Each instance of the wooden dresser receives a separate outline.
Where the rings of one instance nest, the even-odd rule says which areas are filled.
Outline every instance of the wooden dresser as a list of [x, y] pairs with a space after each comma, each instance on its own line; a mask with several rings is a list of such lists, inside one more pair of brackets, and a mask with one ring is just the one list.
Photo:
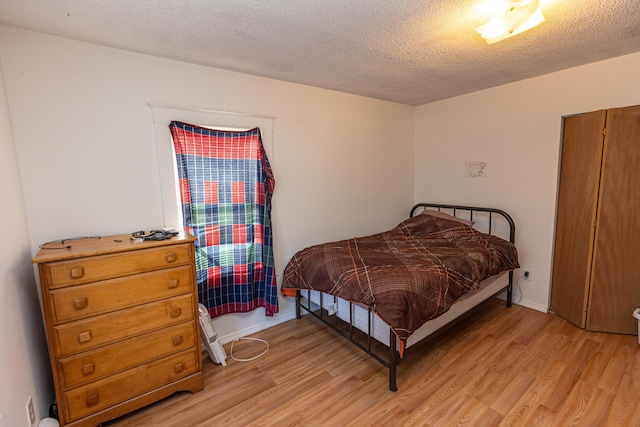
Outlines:
[[32, 261], [38, 264], [50, 357], [61, 426], [95, 426], [182, 390], [196, 392], [203, 388], [202, 363], [199, 335], [197, 288], [195, 280], [194, 239], [191, 235], [181, 235], [162, 241], [133, 242], [128, 234], [69, 240], [62, 244], [54, 242], [45, 245]]

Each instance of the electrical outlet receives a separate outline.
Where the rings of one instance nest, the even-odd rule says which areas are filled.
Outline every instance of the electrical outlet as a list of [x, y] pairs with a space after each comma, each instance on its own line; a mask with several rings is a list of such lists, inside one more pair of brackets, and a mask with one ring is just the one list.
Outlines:
[[26, 412], [28, 424], [29, 427], [34, 426], [36, 421], [36, 417], [33, 404], [32, 398], [33, 397], [29, 396], [26, 405]]
[[523, 275], [524, 280], [531, 280], [531, 271], [527, 270], [524, 271], [524, 277]]

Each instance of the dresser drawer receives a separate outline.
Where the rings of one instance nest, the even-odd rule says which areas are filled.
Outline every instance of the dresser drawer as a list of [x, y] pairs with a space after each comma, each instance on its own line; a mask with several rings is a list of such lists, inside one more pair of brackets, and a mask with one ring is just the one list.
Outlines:
[[65, 402], [64, 408], [67, 412], [65, 419], [69, 421], [73, 421], [129, 399], [164, 385], [188, 376], [200, 370], [198, 354], [199, 348], [190, 350], [163, 358], [74, 389], [63, 393], [62, 395]]
[[82, 285], [53, 290], [49, 292], [49, 300], [55, 324], [82, 318], [173, 296], [193, 292], [193, 273], [190, 265], [167, 269]]
[[129, 251], [124, 257], [122, 253], [116, 254], [88, 257], [48, 263], [43, 266], [44, 274], [48, 276], [48, 287], [52, 289], [72, 285], [93, 282], [123, 276], [152, 271], [159, 269], [189, 264], [192, 245], [185, 244], [156, 248], [151, 248]]
[[58, 372], [61, 385], [64, 390], [79, 386], [115, 373], [120, 372], [159, 358], [191, 348], [199, 347], [199, 336], [196, 336], [197, 332], [195, 321], [191, 321], [123, 341], [75, 356], [62, 359], [58, 362], [59, 368]]
[[57, 357], [65, 357], [110, 343], [195, 318], [194, 294], [189, 294], [181, 296], [137, 306], [59, 325], [52, 327], [55, 348]]

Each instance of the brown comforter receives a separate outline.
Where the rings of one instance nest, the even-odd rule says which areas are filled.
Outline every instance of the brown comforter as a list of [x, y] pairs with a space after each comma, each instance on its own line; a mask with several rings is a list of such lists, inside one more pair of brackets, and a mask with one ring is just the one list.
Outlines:
[[503, 271], [519, 268], [515, 246], [503, 239], [476, 231], [467, 225], [455, 220], [442, 218], [423, 213], [403, 222], [392, 230], [374, 235], [312, 246], [295, 254], [285, 268], [282, 288], [284, 293], [291, 294], [286, 290], [309, 289], [323, 291], [346, 300], [367, 305], [386, 323], [392, 328], [400, 340], [405, 344], [408, 337], [425, 322], [446, 312], [457, 299], [467, 292], [477, 289], [479, 281]]

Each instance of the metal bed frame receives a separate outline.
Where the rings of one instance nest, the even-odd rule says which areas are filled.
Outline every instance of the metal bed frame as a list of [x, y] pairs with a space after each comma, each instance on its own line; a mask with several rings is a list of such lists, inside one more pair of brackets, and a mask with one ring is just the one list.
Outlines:
[[[319, 307], [312, 307], [311, 290], [296, 290], [296, 318], [301, 319], [303, 309], [324, 323], [371, 356], [389, 370], [389, 390], [397, 392], [396, 375], [397, 367], [399, 360], [399, 353], [397, 349], [397, 337], [389, 327], [389, 344], [386, 358], [373, 349], [374, 345], [387, 347], [372, 336], [372, 310], [368, 307], [367, 324], [367, 331], [363, 331], [354, 325], [353, 311], [355, 303], [349, 302], [349, 322], [339, 318], [337, 312], [331, 313], [324, 308], [324, 293], [319, 291], [320, 302]], [[515, 244], [515, 224], [510, 215], [499, 209], [492, 208], [430, 203], [418, 203], [411, 208], [410, 218], [420, 209], [425, 210], [430, 208], [439, 211], [446, 210], [457, 218], [460, 212], [467, 212], [469, 220], [474, 221], [474, 212], [484, 212], [488, 214], [488, 224], [482, 227], [485, 233], [492, 234], [494, 223], [494, 215], [506, 220], [509, 228], [509, 241]], [[507, 290], [506, 307], [512, 307], [513, 271], [508, 271], [508, 284], [495, 294], [491, 295], [479, 302], [475, 306]], [[357, 339], [354, 334], [365, 332], [365, 340]], [[339, 298], [330, 295], [336, 305]], [[307, 297], [303, 298], [302, 292], [306, 292]]]

